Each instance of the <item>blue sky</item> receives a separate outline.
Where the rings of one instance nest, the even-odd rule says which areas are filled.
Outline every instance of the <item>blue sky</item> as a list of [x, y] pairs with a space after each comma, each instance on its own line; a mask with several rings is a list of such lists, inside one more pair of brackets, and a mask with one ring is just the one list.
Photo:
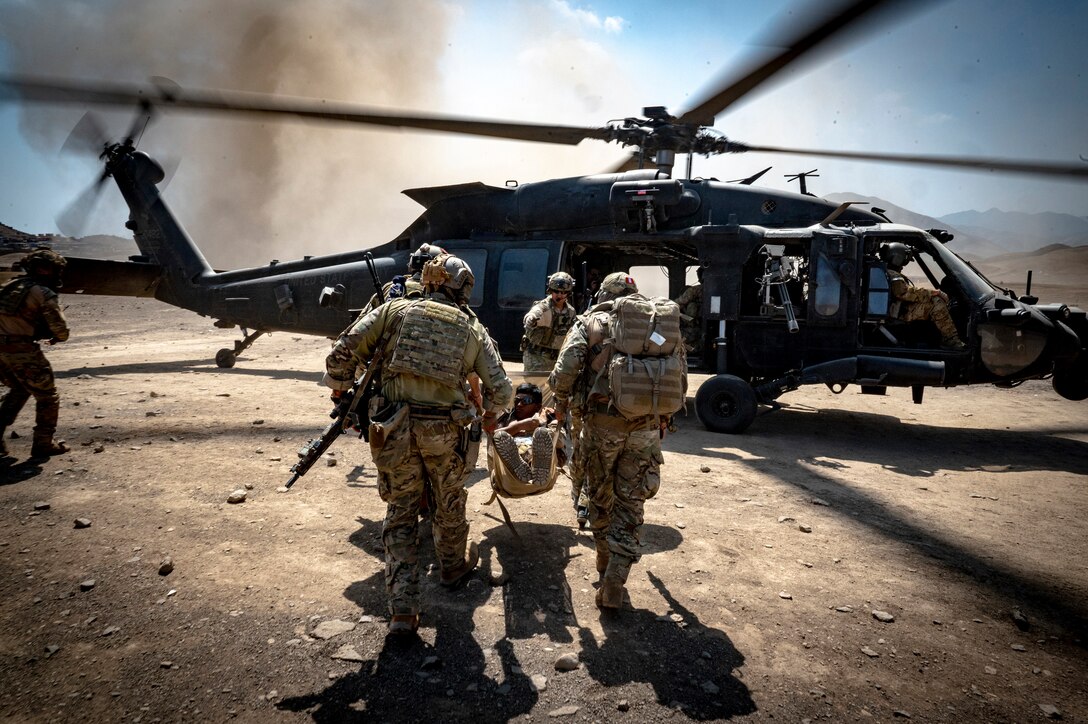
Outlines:
[[[681, 112], [721, 73], [748, 58], [768, 27], [798, 5], [787, 2], [582, 2], [553, 0], [372, 3], [347, 4], [326, 0], [297, 3], [245, 0], [221, 5], [204, 0], [175, 5], [159, 0], [0, 0], [0, 73], [37, 69], [63, 76], [137, 81], [160, 74], [186, 85], [223, 85], [454, 114], [594, 126], [657, 104]], [[855, 33], [851, 43], [787, 73], [716, 119], [715, 128], [732, 138], [756, 144], [843, 150], [1039, 158], [1071, 162], [1088, 153], [1087, 3], [1068, 0], [947, 0], [873, 32]], [[383, 242], [409, 224], [420, 209], [397, 193], [404, 188], [479, 180], [491, 184], [593, 173], [617, 162], [623, 150], [590, 140], [572, 148], [438, 135], [309, 126], [288, 128], [266, 148], [281, 165], [262, 170], [222, 164], [226, 137], [243, 131], [238, 121], [172, 117], [153, 125], [142, 149], [181, 158], [181, 170], [166, 195], [185, 225], [220, 243], [260, 227], [263, 244], [319, 236], [314, 254]], [[773, 165], [764, 185], [790, 189], [784, 175], [819, 168], [810, 191], [864, 193], [933, 216], [964, 210], [1055, 211], [1088, 216], [1088, 184], [883, 164], [750, 154], [696, 161], [695, 174], [732, 180]], [[92, 164], [57, 157], [55, 151], [83, 109], [42, 110], [0, 103], [0, 146], [8, 173], [0, 174], [0, 222], [34, 232], [52, 232], [54, 216], [95, 177]], [[293, 19], [279, 29], [274, 78], [235, 69], [238, 40], [259, 16], [281, 9]], [[121, 233], [125, 211], [112, 187], [85, 232]], [[157, 5], [189, 9], [192, 34], [149, 11]], [[31, 148], [19, 126], [38, 128]], [[120, 133], [128, 119], [120, 113], [112, 118]]]

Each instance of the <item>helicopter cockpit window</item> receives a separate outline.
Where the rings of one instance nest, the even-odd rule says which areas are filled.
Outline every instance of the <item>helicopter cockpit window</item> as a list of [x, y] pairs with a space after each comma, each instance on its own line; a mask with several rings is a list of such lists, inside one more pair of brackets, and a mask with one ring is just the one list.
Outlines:
[[542, 249], [512, 249], [503, 252], [498, 279], [498, 303], [500, 307], [512, 307], [528, 309], [536, 300], [544, 295], [544, 286], [548, 270], [549, 250]]

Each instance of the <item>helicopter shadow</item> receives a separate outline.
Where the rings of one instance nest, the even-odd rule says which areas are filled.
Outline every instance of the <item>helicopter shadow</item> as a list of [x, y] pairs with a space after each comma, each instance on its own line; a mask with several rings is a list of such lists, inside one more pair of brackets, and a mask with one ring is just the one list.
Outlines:
[[[516, 657], [510, 641], [500, 641], [485, 653], [475, 637], [474, 611], [488, 600], [490, 591], [477, 575], [453, 590], [440, 589], [423, 574], [433, 562], [429, 524], [420, 523], [420, 563], [424, 613], [420, 636], [386, 636], [376, 656], [361, 663], [359, 670], [341, 677], [319, 692], [282, 699], [276, 706], [282, 710], [307, 711], [316, 722], [370, 721], [418, 723], [422, 711], [432, 721], [477, 720], [483, 722], [504, 722], [531, 711], [538, 698]], [[379, 571], [366, 579], [350, 584], [343, 594], [364, 611], [383, 618], [388, 614], [383, 571]], [[360, 528], [351, 534], [348, 541], [368, 554], [384, 560], [381, 534], [382, 522], [358, 518]], [[497, 679], [487, 675], [488, 659], [496, 661], [503, 674]], [[432, 626], [434, 630], [433, 643], [424, 639]]]
[[[815, 413], [787, 410], [767, 415], [756, 422], [749, 434], [725, 437], [729, 445], [759, 456], [785, 457], [829, 468], [849, 468], [849, 462], [876, 464], [887, 470], [910, 477], [928, 478], [940, 471], [984, 471], [988, 473], [1039, 471], [1056, 471], [1088, 476], [1088, 443], [1066, 437], [1062, 434], [1088, 435], [1088, 426], [1078, 428], [1016, 431], [982, 428], [937, 426], [920, 423], [906, 424], [896, 416], [843, 410], [821, 410]], [[684, 423], [683, 434], [672, 448], [705, 456], [740, 460], [740, 456], [720, 450], [723, 438], [702, 428], [693, 421]]]
[[[747, 435], [732, 438], [730, 443], [750, 454], [742, 460], [731, 453], [719, 454], [715, 447], [722, 442], [714, 433], [691, 430], [688, 443], [696, 453], [733, 460], [761, 474], [820, 498], [831, 510], [886, 537], [912, 547], [949, 568], [958, 569], [1007, 600], [1009, 606], [1030, 607], [1036, 616], [1048, 619], [1053, 628], [1066, 630], [1083, 639], [1088, 633], [1088, 602], [1071, 599], [1061, 580], [1054, 580], [1041, 571], [1011, 564], [983, 552], [970, 549], [919, 518], [888, 503], [863, 487], [845, 484], [834, 475], [854, 462], [878, 464], [897, 473], [917, 478], [930, 478], [940, 469], [959, 471], [983, 471], [988, 475], [1017, 471], [1056, 471], [1088, 475], [1088, 445], [1057, 434], [1085, 432], [1081, 430], [1018, 431], [939, 427], [921, 424], [904, 425], [897, 417], [845, 411], [833, 411], [816, 414], [782, 415], [774, 430], [763, 436]], [[829, 429], [835, 436], [833, 454], [828, 452]], [[835, 458], [826, 464], [812, 465], [813, 460], [824, 460], [831, 455]]]
[[653, 688], [658, 703], [683, 713], [687, 717], [701, 721], [723, 719], [754, 713], [757, 708], [748, 689], [733, 672], [743, 665], [744, 658], [724, 632], [705, 625], [676, 599], [661, 580], [650, 571], [646, 576], [668, 604], [671, 615], [659, 616], [647, 610], [627, 608], [599, 613], [604, 638], [600, 642], [588, 628], [580, 627], [581, 660], [592, 679], [604, 687], [613, 687], [635, 682], [646, 682]]
[[154, 362], [142, 362], [126, 363], [93, 367], [77, 367], [54, 372], [57, 378], [74, 378], [84, 374], [92, 376], [105, 376], [131, 374], [168, 374], [173, 373], [228, 374], [276, 379], [311, 381], [317, 384], [321, 379], [321, 373], [288, 369], [257, 369], [241, 367], [227, 368], [219, 368], [207, 359], [191, 359]]

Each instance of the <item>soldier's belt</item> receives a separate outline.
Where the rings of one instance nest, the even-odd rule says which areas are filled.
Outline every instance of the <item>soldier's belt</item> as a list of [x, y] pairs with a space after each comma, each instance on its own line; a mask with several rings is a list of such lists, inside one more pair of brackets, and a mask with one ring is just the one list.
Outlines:
[[448, 407], [439, 407], [413, 404], [409, 404], [409, 409], [410, 417], [414, 419], [447, 420], [452, 420], [451, 414], [452, 408]]
[[558, 358], [559, 349], [541, 346], [533, 344], [530, 344], [526, 346], [528, 351], [553, 358]]

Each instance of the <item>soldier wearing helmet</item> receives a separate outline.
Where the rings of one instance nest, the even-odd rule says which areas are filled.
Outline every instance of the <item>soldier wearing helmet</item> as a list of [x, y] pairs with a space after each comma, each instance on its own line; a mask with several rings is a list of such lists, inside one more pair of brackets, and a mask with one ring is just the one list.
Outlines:
[[35, 397], [36, 412], [31, 458], [45, 458], [66, 452], [70, 449], [64, 442], [54, 440], [59, 411], [59, 399], [51, 366], [41, 351], [38, 341], [43, 340], [50, 345], [68, 340], [69, 330], [59, 303], [57, 291], [61, 286], [61, 275], [67, 263], [63, 256], [47, 249], [40, 249], [29, 254], [21, 260], [20, 266], [27, 273], [0, 287], [0, 381], [9, 388], [0, 405], [0, 458], [8, 455], [3, 439], [6, 428], [12, 425], [29, 397]]
[[913, 249], [900, 241], [882, 244], [879, 251], [880, 258], [887, 264], [891, 296], [893, 300], [889, 314], [903, 321], [931, 320], [940, 332], [942, 339], [941, 346], [947, 349], [961, 352], [965, 347], [949, 312], [948, 297], [944, 292], [914, 286], [910, 279], [903, 274], [902, 270], [913, 258]]
[[[494, 431], [498, 414], [509, 405], [513, 388], [485, 326], [459, 306], [468, 302], [475, 281], [470, 267], [460, 259], [443, 252], [423, 265], [420, 279], [425, 291], [422, 298], [396, 298], [368, 313], [338, 338], [327, 358], [324, 382], [333, 389], [334, 399], [352, 386], [356, 367], [380, 363], [380, 394], [371, 400], [371, 425], [381, 425], [382, 436], [370, 435], [371, 452], [378, 475], [379, 492], [388, 509], [383, 528], [391, 633], [412, 633], [420, 621], [420, 594], [418, 560], [419, 521], [424, 490], [428, 485], [435, 501], [432, 525], [436, 557], [441, 569], [442, 585], [456, 586], [472, 572], [480, 559], [476, 543], [469, 543], [464, 480], [475, 464], [475, 451], [469, 443], [467, 428], [482, 411], [485, 430]], [[483, 411], [477, 408], [467, 382], [469, 375], [479, 376]], [[381, 362], [372, 362], [378, 349], [382, 351]]]
[[[572, 482], [583, 485], [589, 504], [588, 516], [596, 548], [596, 568], [601, 577], [596, 599], [597, 607], [616, 610], [622, 606], [626, 582], [632, 565], [640, 559], [639, 540], [645, 501], [656, 495], [660, 482], [661, 447], [660, 432], [665, 421], [657, 414], [630, 419], [623, 417], [612, 403], [615, 399], [608, 367], [613, 358], [612, 349], [617, 329], [615, 307], [617, 299], [639, 294], [635, 280], [623, 271], [605, 276], [597, 296], [598, 303], [576, 320], [565, 340], [549, 380], [556, 399], [555, 414], [561, 425], [568, 411], [575, 421], [581, 420], [580, 431], [571, 461]], [[683, 370], [682, 387], [686, 391], [686, 361], [683, 344], [675, 344], [675, 353]]]
[[[382, 287], [383, 296], [385, 301], [400, 297], [415, 298], [423, 297], [424, 291], [421, 278], [424, 264], [445, 252], [442, 248], [435, 245], [425, 243], [409, 256], [408, 275], [401, 274], [394, 276], [390, 282], [386, 282]], [[359, 313], [359, 319], [380, 305], [379, 296], [375, 293], [368, 302], [367, 306]]]
[[576, 316], [576, 312], [569, 299], [575, 288], [574, 279], [567, 272], [556, 272], [547, 278], [546, 290], [549, 296], [535, 303], [523, 319], [525, 331], [522, 341], [523, 368], [527, 375], [549, 373], [555, 363], [559, 349]]

